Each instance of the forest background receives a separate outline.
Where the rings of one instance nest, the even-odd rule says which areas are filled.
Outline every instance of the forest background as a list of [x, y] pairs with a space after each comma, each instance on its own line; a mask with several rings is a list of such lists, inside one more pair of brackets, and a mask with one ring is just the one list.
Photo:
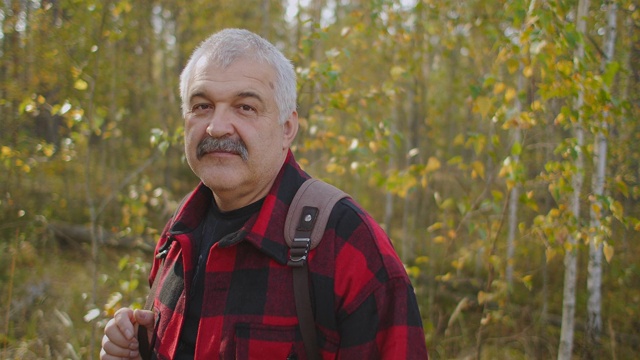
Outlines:
[[246, 27], [275, 43], [294, 62], [299, 79], [299, 111], [301, 128], [293, 151], [308, 172], [350, 192], [387, 229], [415, 285], [432, 359], [634, 358], [640, 348], [639, 198], [640, 194], [640, 9], [635, 1], [543, 0], [488, 1], [380, 0], [371, 1], [47, 0], [4, 0], [0, 7], [0, 357], [23, 359], [97, 358], [103, 326], [119, 306], [139, 306], [145, 296], [152, 243], [179, 201], [197, 182], [183, 158], [178, 76], [192, 49], [210, 33], [226, 27]]

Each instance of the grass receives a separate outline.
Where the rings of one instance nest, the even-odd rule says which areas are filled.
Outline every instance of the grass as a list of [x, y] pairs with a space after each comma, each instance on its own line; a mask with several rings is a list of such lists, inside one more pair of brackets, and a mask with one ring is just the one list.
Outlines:
[[[0, 324], [4, 325], [0, 336], [0, 359], [85, 359], [98, 358], [100, 340], [104, 326], [117, 307], [141, 301], [146, 292], [143, 281], [138, 282], [138, 278], [144, 279], [148, 270], [144, 263], [145, 253], [126, 254], [105, 248], [99, 255], [97, 277], [93, 275], [94, 263], [91, 258], [89, 248], [65, 249], [49, 242], [35, 241], [36, 245], [19, 237], [0, 246], [0, 263], [11, 265], [6, 268], [0, 268], [0, 294], [4, 294], [0, 302]], [[94, 283], [98, 284], [97, 299], [94, 305], [91, 295]], [[99, 316], [93, 319], [84, 318], [93, 309], [99, 309]], [[122, 299], [106, 306], [108, 299]], [[92, 343], [92, 333], [96, 338]]]

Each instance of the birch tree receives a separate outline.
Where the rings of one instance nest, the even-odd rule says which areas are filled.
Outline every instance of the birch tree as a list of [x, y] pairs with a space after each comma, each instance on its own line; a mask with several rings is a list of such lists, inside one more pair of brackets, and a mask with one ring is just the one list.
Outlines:
[[[604, 193], [607, 157], [607, 119], [610, 115], [606, 109], [602, 114], [603, 118], [598, 127], [594, 143], [593, 161], [595, 170], [592, 181], [593, 202], [590, 208], [590, 221], [589, 254], [587, 288], [589, 293], [587, 308], [588, 313], [587, 332], [589, 343], [598, 348], [602, 327], [601, 303], [602, 267], [603, 249], [604, 243], [601, 219], [604, 205], [602, 199]], [[607, 22], [604, 49], [604, 55], [601, 68], [602, 73], [607, 71], [607, 66], [611, 63], [613, 58], [617, 26], [616, 25], [617, 15], [616, 17], [617, 5], [613, 0], [607, 4]], [[608, 86], [605, 82], [605, 90], [608, 90]]]
[[[508, 230], [507, 239], [506, 268], [505, 276], [508, 288], [511, 289], [513, 285], [514, 262], [515, 246], [515, 238], [518, 225], [518, 201], [520, 194], [520, 185], [518, 181], [509, 183], [510, 190], [508, 207]], [[525, 53], [520, 54], [516, 88], [517, 95], [514, 99], [514, 114], [520, 114], [523, 110], [522, 97], [525, 90], [524, 60]], [[520, 155], [522, 147], [522, 130], [518, 127], [514, 127], [511, 132], [512, 142], [512, 147], [511, 158], [516, 169], [520, 168]], [[526, 17], [519, 32], [524, 32], [529, 24], [530, 17], [536, 5], [536, 0], [532, 0], [529, 5]]]
[[[576, 223], [576, 230], [567, 237], [568, 244], [566, 248], [564, 262], [565, 268], [561, 332], [558, 356], [558, 360], [567, 360], [571, 359], [573, 345], [576, 299], [577, 265], [578, 248], [577, 237], [580, 215], [580, 198], [584, 177], [584, 160], [582, 151], [584, 144], [584, 121], [583, 117], [584, 89], [580, 87], [573, 107], [577, 113], [577, 118], [574, 124], [575, 144], [575, 168], [572, 180], [573, 192], [569, 200], [569, 208]], [[577, 71], [580, 71], [585, 54], [584, 41], [586, 33], [586, 19], [589, 7], [589, 0], [580, 0], [578, 4], [576, 29], [582, 37], [578, 42], [578, 46], [575, 55], [574, 63]]]

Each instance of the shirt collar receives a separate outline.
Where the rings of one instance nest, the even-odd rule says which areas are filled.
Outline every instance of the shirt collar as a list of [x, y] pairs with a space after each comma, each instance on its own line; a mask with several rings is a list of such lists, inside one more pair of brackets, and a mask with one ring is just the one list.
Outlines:
[[[219, 246], [232, 246], [242, 241], [247, 241], [279, 263], [286, 264], [288, 259], [288, 247], [284, 239], [284, 227], [288, 209], [298, 189], [310, 176], [300, 168], [291, 151], [289, 150], [286, 159], [265, 199], [259, 212], [250, 218], [238, 232], [229, 235], [221, 240]], [[204, 218], [207, 207], [212, 197], [211, 191], [204, 184], [200, 183], [176, 214], [174, 222], [171, 227], [171, 232], [175, 234], [189, 232], [196, 228]]]

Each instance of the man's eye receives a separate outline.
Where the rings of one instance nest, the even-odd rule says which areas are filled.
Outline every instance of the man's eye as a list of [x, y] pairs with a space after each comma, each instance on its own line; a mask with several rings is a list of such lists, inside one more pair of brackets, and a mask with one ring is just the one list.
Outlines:
[[254, 112], [256, 111], [255, 108], [249, 105], [244, 104], [239, 106], [240, 110], [248, 112]]
[[207, 104], [196, 104], [191, 108], [191, 112], [196, 113], [200, 113], [200, 112], [208, 110], [208, 109], [212, 108], [211, 105]]

